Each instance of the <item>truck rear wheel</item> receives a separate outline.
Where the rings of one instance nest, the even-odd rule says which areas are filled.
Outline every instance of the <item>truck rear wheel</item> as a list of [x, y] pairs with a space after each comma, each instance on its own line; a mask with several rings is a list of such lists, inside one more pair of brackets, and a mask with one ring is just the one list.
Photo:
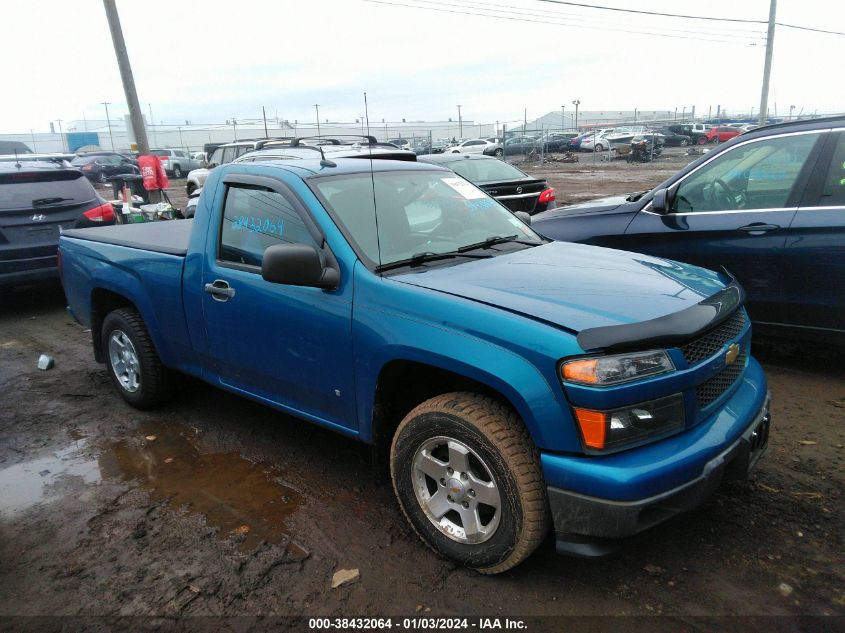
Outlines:
[[101, 334], [102, 349], [104, 350], [110, 377], [121, 396], [132, 406], [141, 409], [150, 408], [170, 398], [173, 394], [174, 378], [172, 372], [163, 366], [158, 356], [142, 319], [138, 312], [130, 308], [122, 308], [111, 312], [104, 319]]
[[548, 527], [547, 499], [537, 451], [515, 412], [494, 398], [474, 393], [455, 392], [435, 397], [419, 405], [404, 418], [395, 433], [391, 449], [391, 475], [395, 492], [403, 512], [422, 540], [433, 549], [445, 556], [485, 574], [502, 573], [526, 559], [545, 537]]

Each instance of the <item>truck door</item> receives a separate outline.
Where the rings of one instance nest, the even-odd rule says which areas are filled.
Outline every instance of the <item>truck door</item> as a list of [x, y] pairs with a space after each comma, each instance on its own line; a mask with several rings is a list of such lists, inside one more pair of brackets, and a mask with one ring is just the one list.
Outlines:
[[264, 250], [271, 245], [281, 243], [305, 243], [323, 250], [318, 230], [303, 205], [285, 185], [275, 179], [237, 174], [226, 176], [222, 214], [210, 227], [203, 276], [203, 305], [210, 352], [222, 384], [330, 424], [356, 430], [351, 334], [352, 292], [351, 279], [342, 279], [339, 289], [331, 291], [271, 283], [262, 278], [260, 268]]
[[768, 137], [738, 145], [699, 167], [670, 188], [672, 194], [667, 213], [653, 213], [648, 206], [637, 214], [626, 230], [625, 247], [631, 250], [674, 259], [713, 269], [725, 266], [747, 290], [749, 311], [754, 321], [780, 323], [787, 319], [783, 293], [787, 233], [814, 162], [821, 133]]

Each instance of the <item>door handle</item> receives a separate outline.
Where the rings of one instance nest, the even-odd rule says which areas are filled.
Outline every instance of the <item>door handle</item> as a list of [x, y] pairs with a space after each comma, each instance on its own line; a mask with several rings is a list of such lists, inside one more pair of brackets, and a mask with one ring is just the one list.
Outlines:
[[229, 286], [229, 284], [224, 280], [218, 279], [211, 283], [206, 283], [204, 287], [204, 291], [212, 296], [213, 300], [224, 302], [235, 296], [235, 289]]
[[762, 235], [768, 232], [780, 229], [779, 225], [760, 223], [754, 223], [740, 227], [736, 230], [745, 232], [751, 235]]

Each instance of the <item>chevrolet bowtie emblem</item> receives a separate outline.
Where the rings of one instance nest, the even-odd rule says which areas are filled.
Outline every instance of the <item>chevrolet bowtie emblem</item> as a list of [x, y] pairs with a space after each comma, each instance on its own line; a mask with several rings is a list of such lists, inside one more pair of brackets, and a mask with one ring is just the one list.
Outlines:
[[725, 358], [726, 365], [732, 365], [736, 360], [739, 354], [740, 348], [736, 343], [732, 343], [729, 347], [726, 353]]

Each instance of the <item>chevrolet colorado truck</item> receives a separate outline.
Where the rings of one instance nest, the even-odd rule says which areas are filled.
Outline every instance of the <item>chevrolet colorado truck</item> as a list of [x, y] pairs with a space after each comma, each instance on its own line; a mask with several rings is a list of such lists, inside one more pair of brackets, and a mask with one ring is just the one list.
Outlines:
[[548, 241], [478, 188], [440, 166], [402, 161], [319, 158], [315, 157], [222, 165], [209, 174], [194, 220], [66, 230], [60, 240], [61, 274], [71, 313], [92, 331], [95, 360], [105, 363], [117, 392], [132, 406], [148, 409], [174, 394], [174, 374], [181, 372], [371, 445], [373, 457], [389, 468], [398, 504], [422, 540], [439, 553], [483, 573], [501, 573], [527, 558], [554, 527], [558, 551], [597, 556], [626, 537], [699, 504], [725, 477], [745, 477], [767, 446], [769, 423], [767, 383], [760, 365], [750, 356], [750, 324], [743, 306], [744, 291], [727, 275], [659, 258], [592, 246]]

